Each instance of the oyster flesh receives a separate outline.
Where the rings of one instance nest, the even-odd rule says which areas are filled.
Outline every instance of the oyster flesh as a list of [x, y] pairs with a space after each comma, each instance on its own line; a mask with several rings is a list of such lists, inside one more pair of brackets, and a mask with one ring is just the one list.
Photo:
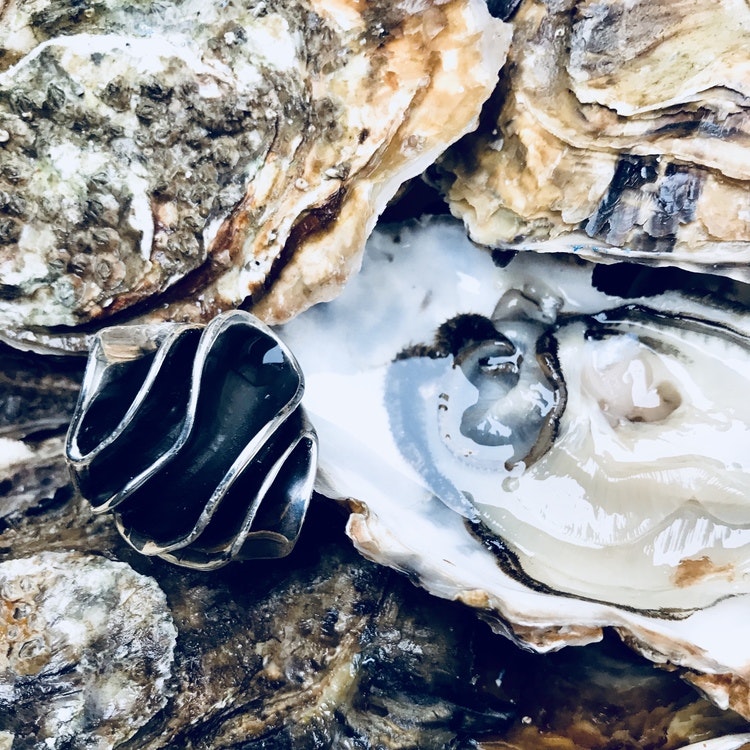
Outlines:
[[472, 239], [490, 246], [578, 252], [591, 259], [619, 259], [686, 267], [750, 280], [750, 225], [747, 196], [750, 171], [750, 8], [745, 0], [719, 0], [707, 4], [688, 0], [576, 0], [563, 2], [523, 1], [515, 17], [513, 45], [502, 81], [481, 130], [465, 139], [443, 160], [441, 183], [455, 215], [464, 219]]
[[283, 327], [282, 336], [295, 352], [306, 375], [306, 406], [320, 438], [319, 489], [326, 495], [352, 499], [348, 533], [364, 555], [408, 573], [432, 592], [479, 608], [513, 639], [541, 651], [599, 640], [604, 626], [614, 626], [625, 640], [654, 661], [674, 665], [717, 702], [750, 716], [750, 647], [744, 630], [750, 611], [750, 408], [743, 397], [750, 375], [750, 314], [739, 283], [721, 279], [736, 292], [735, 305], [706, 304], [698, 294], [666, 290], [629, 292], [608, 269], [573, 257], [519, 253], [510, 260], [472, 246], [457, 221], [433, 221], [374, 233], [362, 271], [336, 301], [316, 307]]
[[215, 5], [201, 0], [122, 3], [112, 0], [73, 4], [17, 1], [2, 4], [0, 17], [0, 323], [20, 343], [43, 339], [44, 329], [105, 323], [117, 312], [196, 321], [244, 303], [268, 320], [287, 318], [317, 300], [329, 298], [358, 264], [362, 246], [377, 217], [402, 182], [420, 173], [451, 143], [475, 126], [481, 105], [494, 88], [509, 43], [510, 27], [491, 16], [482, 0], [352, 4], [299, 0], [271, 4], [260, 0]]

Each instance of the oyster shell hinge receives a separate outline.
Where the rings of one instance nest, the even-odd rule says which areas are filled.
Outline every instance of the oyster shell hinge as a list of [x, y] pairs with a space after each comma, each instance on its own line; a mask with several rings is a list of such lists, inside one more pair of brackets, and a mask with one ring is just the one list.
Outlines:
[[235, 559], [270, 558], [288, 555], [297, 540], [311, 496], [317, 463], [317, 437], [300, 404], [304, 387], [302, 372], [293, 355], [273, 331], [247, 312], [233, 311], [219, 316], [205, 326], [190, 324], [110, 327], [99, 332], [92, 345], [80, 397], [67, 437], [66, 454], [78, 490], [98, 512], [113, 511], [120, 534], [138, 551], [193, 568], [213, 569]]

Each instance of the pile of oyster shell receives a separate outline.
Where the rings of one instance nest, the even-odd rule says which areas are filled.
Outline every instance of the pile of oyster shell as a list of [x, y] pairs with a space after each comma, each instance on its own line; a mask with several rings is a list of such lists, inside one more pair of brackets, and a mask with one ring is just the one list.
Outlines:
[[[750, 509], [750, 410], [744, 396], [750, 377], [750, 146], [750, 6], [743, 0], [699, 4], [692, 0], [523, 0], [505, 22], [492, 16], [482, 0], [352, 3], [323, 0], [131, 3], [102, 0], [80, 5], [14, 0], [0, 10], [0, 318], [5, 339], [22, 348], [85, 352], [93, 331], [116, 322], [207, 321], [222, 310], [242, 306], [275, 325], [302, 365], [308, 383], [304, 402], [320, 438], [319, 492], [349, 501], [349, 536], [365, 556], [403, 571], [438, 596], [462, 600], [523, 647], [544, 651], [597, 641], [609, 627], [648, 659], [677, 670], [715, 702], [750, 717]], [[423, 174], [455, 214], [373, 227], [401, 184]]]

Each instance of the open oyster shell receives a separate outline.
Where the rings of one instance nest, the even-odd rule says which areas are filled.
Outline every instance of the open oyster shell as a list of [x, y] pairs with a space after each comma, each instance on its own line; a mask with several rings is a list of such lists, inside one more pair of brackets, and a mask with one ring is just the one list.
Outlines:
[[296, 0], [272, 4], [257, 0], [219, 5], [201, 1], [123, 4], [112, 0], [72, 6], [49, 1], [4, 3], [0, 15], [0, 322], [11, 338], [66, 348], [48, 329], [105, 323], [116, 313], [203, 322], [220, 311], [244, 303], [268, 321], [286, 319], [317, 300], [329, 298], [358, 264], [362, 247], [379, 213], [403, 181], [420, 173], [451, 143], [475, 126], [480, 107], [492, 91], [509, 42], [509, 26], [491, 16], [482, 0], [354, 4]]
[[442, 184], [454, 214], [464, 219], [473, 240], [492, 246], [579, 252], [590, 259], [625, 259], [703, 269], [747, 280], [750, 255], [750, 218], [746, 196], [750, 167], [748, 104], [750, 100], [750, 7], [742, 0], [702, 3], [691, 0], [622, 0], [550, 2], [523, 0], [515, 17], [513, 45], [501, 84], [479, 132], [463, 141], [444, 159]]
[[668, 291], [662, 276], [659, 290], [628, 291], [616, 267], [594, 266], [571, 256], [493, 256], [468, 242], [459, 223], [438, 219], [420, 226], [375, 232], [362, 270], [337, 300], [314, 308], [285, 326], [281, 334], [295, 352], [306, 375], [306, 405], [320, 439], [319, 490], [350, 501], [349, 535], [363, 554], [406, 573], [437, 595], [461, 600], [483, 611], [498, 629], [523, 644], [542, 651], [599, 640], [604, 627], [613, 626], [627, 642], [655, 662], [675, 666], [718, 703], [750, 716], [750, 645], [745, 635], [750, 606], [750, 460], [748, 456], [750, 414], [742, 397], [750, 372], [750, 314], [740, 286], [721, 279], [732, 305], [706, 304], [698, 293]]

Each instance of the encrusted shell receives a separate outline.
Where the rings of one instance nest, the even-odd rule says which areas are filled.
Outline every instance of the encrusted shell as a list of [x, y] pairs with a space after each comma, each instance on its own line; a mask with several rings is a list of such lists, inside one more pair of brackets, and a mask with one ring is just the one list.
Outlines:
[[647, 264], [676, 266], [750, 280], [750, 217], [747, 198], [750, 175], [750, 76], [750, 10], [746, 2], [724, 0], [708, 3], [659, 0], [546, 2], [542, 0], [523, 0], [514, 19], [514, 39], [501, 84], [478, 131], [465, 139], [443, 159], [444, 189], [454, 215], [462, 217], [473, 240], [494, 247], [578, 253], [595, 261], [634, 260]]
[[0, 182], [0, 320], [7, 336], [19, 344], [82, 348], [85, 342], [41, 329], [105, 324], [114, 315], [206, 322], [217, 313], [244, 303], [269, 322], [287, 318], [320, 299], [330, 298], [358, 265], [364, 242], [379, 214], [402, 182], [421, 173], [448, 145], [475, 126], [481, 106], [493, 89], [509, 43], [510, 27], [489, 15], [483, 0], [353, 4], [322, 1], [272, 3], [256, 0], [225, 4], [170, 2], [102, 3], [74, 13], [27, 3], [6, 3], [0, 12]]

